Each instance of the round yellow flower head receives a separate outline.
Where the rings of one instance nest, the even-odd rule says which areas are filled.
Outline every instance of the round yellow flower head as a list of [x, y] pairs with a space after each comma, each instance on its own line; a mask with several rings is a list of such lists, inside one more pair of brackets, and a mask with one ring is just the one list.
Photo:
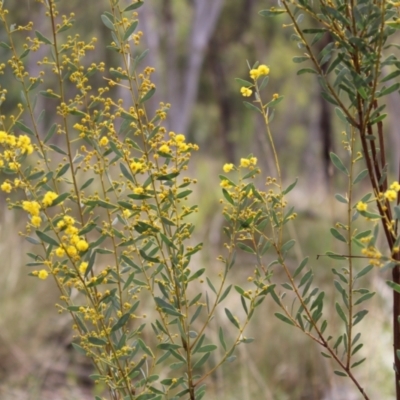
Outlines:
[[242, 87], [240, 90], [241, 94], [245, 97], [250, 97], [252, 94], [252, 90], [246, 87]]
[[130, 165], [130, 167], [133, 173], [135, 173], [141, 171], [143, 167], [143, 164], [139, 162], [132, 162]]
[[100, 146], [104, 146], [103, 147], [107, 145], [109, 143], [109, 139], [105, 136], [103, 136], [100, 140], [99, 142]]
[[33, 216], [39, 216], [40, 211], [40, 207], [41, 208], [39, 203], [35, 201], [23, 201], [22, 206], [23, 209]]
[[124, 210], [123, 211], [123, 215], [125, 218], [129, 218], [131, 214], [131, 211], [126, 209]]
[[55, 252], [57, 256], [61, 258], [62, 257], [65, 255], [65, 251], [63, 247], [58, 247]]
[[47, 207], [51, 206], [54, 200], [58, 197], [57, 193], [50, 191], [48, 191], [45, 195], [42, 202], [45, 207]]
[[391, 189], [387, 190], [384, 194], [384, 196], [387, 200], [392, 201], [396, 200], [397, 198], [397, 192], [395, 190]]
[[88, 266], [88, 262], [81, 262], [80, 266], [79, 267], [79, 272], [83, 275], [84, 275], [86, 271]]
[[170, 147], [167, 145], [166, 144], [162, 145], [159, 149], [159, 151], [165, 153], [169, 153], [170, 151]]
[[144, 192], [144, 191], [143, 187], [135, 187], [133, 191], [135, 195], [136, 194], [143, 194]]
[[357, 203], [356, 208], [357, 210], [362, 212], [367, 210], [368, 205], [366, 204], [368, 203], [361, 202], [361, 201]]
[[251, 157], [250, 160], [250, 164], [255, 165], [257, 164], [257, 158], [255, 157]]
[[178, 134], [177, 136], [176, 134], [175, 140], [176, 142], [181, 143], [185, 141], [185, 136], [182, 134]]
[[250, 77], [254, 80], [258, 80], [257, 79], [260, 75], [260, 73], [258, 69], [251, 69], [249, 73]]
[[36, 227], [40, 227], [42, 220], [39, 216], [32, 216], [31, 221], [32, 225]]
[[77, 253], [77, 248], [73, 246], [68, 246], [67, 248], [67, 252], [70, 257], [72, 257], [76, 256], [78, 252]]
[[251, 163], [249, 159], [245, 158], [241, 158], [240, 162], [240, 166], [244, 168], [245, 168], [249, 167]]
[[269, 67], [265, 66], [267, 65], [261, 64], [257, 69], [259, 73], [260, 77], [262, 75], [268, 75], [270, 71]]
[[40, 279], [45, 280], [48, 276], [48, 272], [45, 270], [43, 269], [38, 272], [38, 276]]
[[73, 225], [75, 222], [74, 218], [70, 216], [67, 215], [63, 217], [64, 222], [69, 225]]
[[76, 248], [81, 252], [83, 252], [87, 250], [89, 246], [89, 244], [84, 240], [83, 239], [79, 240], [76, 244]]
[[220, 186], [223, 188], [228, 188], [232, 185], [231, 184], [228, 180], [224, 179], [220, 182]]
[[1, 187], [1, 190], [7, 193], [10, 193], [12, 189], [12, 185], [8, 182], [4, 182], [0, 187]]
[[400, 190], [400, 184], [396, 181], [395, 181], [390, 185], [390, 189], [395, 190], [397, 192], [399, 192]]
[[223, 167], [223, 171], [226, 173], [230, 172], [234, 167], [235, 166], [231, 163], [226, 163]]

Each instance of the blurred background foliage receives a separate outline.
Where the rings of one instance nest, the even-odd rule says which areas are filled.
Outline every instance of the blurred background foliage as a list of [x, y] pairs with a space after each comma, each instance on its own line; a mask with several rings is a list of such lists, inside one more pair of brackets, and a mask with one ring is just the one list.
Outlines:
[[[198, 203], [196, 241], [205, 241], [204, 251], [195, 260], [213, 271], [224, 240], [222, 233], [223, 219], [218, 201], [221, 196], [218, 177], [225, 162], [235, 162], [251, 153], [257, 157], [264, 174], [259, 185], [275, 173], [262, 122], [257, 114], [243, 106], [239, 85], [234, 78], [248, 79], [248, 65], [258, 61], [271, 67], [270, 82], [264, 93], [268, 100], [276, 92], [286, 97], [276, 110], [272, 126], [283, 169], [284, 179], [288, 184], [298, 177], [299, 181], [289, 200], [300, 216], [289, 228], [289, 235], [299, 242], [297, 258], [310, 255], [317, 281], [331, 296], [334, 305], [331, 268], [341, 266], [331, 260], [315, 257], [329, 250], [340, 252], [328, 231], [343, 209], [333, 198], [339, 180], [333, 175], [328, 163], [328, 151], [343, 153], [340, 144], [342, 127], [334, 119], [334, 110], [321, 100], [317, 80], [311, 75], [297, 76], [292, 58], [301, 54], [284, 17], [264, 19], [257, 13], [276, 2], [261, 0], [146, 0], [140, 11], [140, 28], [144, 33], [143, 45], [150, 49], [145, 64], [156, 67], [155, 80], [158, 89], [149, 107], [155, 109], [160, 101], [172, 103], [167, 129], [186, 134], [189, 140], [201, 146], [191, 164], [191, 174], [198, 179], [197, 190], [190, 200]], [[0, 237], [0, 398], [6, 400], [68, 400], [92, 398], [102, 390], [94, 389], [89, 379], [90, 365], [71, 349], [72, 334], [68, 317], [57, 315], [54, 305], [58, 298], [57, 289], [47, 282], [27, 277], [25, 254], [31, 245], [19, 238], [18, 231], [25, 223], [18, 214], [7, 212], [4, 193], [1, 198]], [[235, 366], [229, 365], [218, 372], [209, 383], [211, 389], [206, 399], [262, 399], [271, 400], [298, 399], [349, 400], [358, 398], [346, 381], [333, 375], [328, 361], [321, 356], [315, 344], [273, 317], [274, 305], [270, 298], [260, 309], [247, 334], [255, 339], [254, 343], [241, 349]], [[364, 336], [364, 353], [370, 358], [358, 371], [372, 398], [389, 399], [393, 397], [390, 320], [390, 290], [385, 286], [385, 275], [375, 270], [364, 284], [378, 293], [370, 303], [370, 314], [360, 326]], [[76, 24], [71, 32], [78, 32], [82, 38], [98, 37], [96, 50], [88, 54], [87, 63], [105, 61], [108, 67], [119, 65], [114, 53], [105, 48], [111, 39], [99, 16], [108, 6], [107, 0], [85, 1], [69, 0], [58, 2], [61, 13], [75, 12]], [[25, 26], [29, 20], [47, 37], [49, 30], [41, 5], [33, 0], [5, 1], [10, 20]], [[8, 100], [2, 106], [2, 115], [14, 113], [21, 96], [17, 85], [7, 70], [0, 83], [8, 89]], [[237, 262], [234, 277], [244, 283], [253, 261], [244, 257]], [[387, 132], [393, 145], [398, 147], [400, 138], [394, 133], [399, 121], [396, 113], [392, 113]], [[37, 61], [43, 57], [40, 50], [26, 58], [27, 69], [34, 75], [40, 71]], [[36, 112], [49, 107], [48, 99], [38, 95]], [[9, 56], [4, 48], [0, 48], [0, 59], [5, 63]], [[45, 118], [41, 123], [44, 133], [53, 122]], [[394, 110], [397, 99], [391, 96], [389, 109]], [[116, 89], [111, 95], [118, 97], [125, 96]], [[0, 41], [5, 41], [5, 32], [0, 30]], [[18, 40], [23, 40], [27, 33], [23, 31]]]

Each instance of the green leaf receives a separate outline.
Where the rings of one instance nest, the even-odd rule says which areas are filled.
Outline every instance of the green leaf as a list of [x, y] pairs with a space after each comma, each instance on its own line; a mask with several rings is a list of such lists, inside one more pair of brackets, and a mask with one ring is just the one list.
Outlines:
[[189, 277], [188, 282], [192, 281], [196, 279], [201, 276], [205, 272], [205, 268], [201, 268], [203, 269], [200, 269], [193, 274], [193, 275]]
[[293, 190], [293, 189], [296, 185], [298, 181], [297, 177], [295, 181], [296, 182], [294, 182], [291, 184], [282, 192], [284, 196], [285, 195], [289, 193], [289, 192]]
[[138, 25], [138, 20], [136, 20], [131, 23], [131, 24], [127, 29], [124, 34], [123, 39], [125, 41], [130, 37], [135, 30]]
[[203, 352], [203, 353], [207, 352], [211, 352], [217, 349], [217, 346], [212, 344], [208, 345], [206, 345], [202, 347], [201, 347], [195, 352]]
[[16, 121], [15, 123], [15, 127], [16, 126], [24, 132], [32, 136], [34, 136], [34, 132], [28, 127], [20, 121]]
[[299, 266], [295, 271], [293, 275], [293, 279], [297, 277], [301, 272], [308, 262], [309, 257], [307, 257], [303, 259]]
[[319, 73], [315, 70], [311, 68], [304, 68], [297, 71], [297, 75], [300, 75], [308, 73], [314, 74], [318, 74]]
[[280, 313], [275, 313], [274, 315], [279, 319], [284, 322], [290, 325], [295, 326], [295, 325], [289, 318], [284, 315]]
[[204, 364], [208, 359], [211, 353], [212, 352], [209, 352], [205, 354], [193, 365], [193, 369], [198, 368], [199, 368], [204, 365]]
[[368, 170], [366, 169], [365, 169], [359, 173], [355, 179], [354, 178], [353, 184], [355, 184], [359, 182], [365, 178], [368, 174]]
[[53, 43], [42, 34], [38, 31], [35, 31], [35, 34], [38, 40], [46, 44], [50, 44], [50, 45]]
[[375, 292], [369, 292], [371, 293], [367, 293], [359, 298], [354, 304], [354, 305], [358, 305], [374, 296], [375, 294]]
[[343, 196], [340, 194], [335, 194], [335, 198], [340, 202], [346, 204], [348, 204], [348, 199]]
[[220, 298], [218, 302], [218, 304], [220, 303], [226, 298], [230, 291], [232, 287], [232, 284], [230, 285], [226, 288], [224, 292]]
[[225, 341], [222, 327], [220, 327], [219, 332], [219, 340], [224, 350], [226, 351], [227, 348], [226, 345]]
[[345, 373], [341, 371], [335, 370], [334, 369], [334, 373], [339, 376], [343, 377], [347, 377], [348, 375]]
[[55, 177], [56, 178], [58, 178], [62, 176], [67, 172], [70, 167], [70, 165], [71, 164], [68, 163], [64, 164], [62, 168], [59, 170]]
[[88, 341], [92, 344], [99, 346], [103, 346], [107, 345], [107, 341], [103, 339], [96, 337], [90, 336], [89, 338], [88, 336]]
[[295, 240], [292, 239], [288, 241], [281, 247], [281, 253], [284, 254], [288, 252], [295, 244], [296, 243]]
[[232, 314], [227, 308], [225, 308], [225, 312], [228, 318], [234, 326], [238, 328], [239, 330], [240, 328], [240, 326], [238, 322]]
[[154, 94], [156, 90], [156, 88], [152, 88], [140, 99], [139, 104], [141, 104], [150, 99]]
[[82, 190], [88, 187], [94, 180], [94, 178], [92, 178], [88, 179], [81, 187], [80, 190]]
[[362, 310], [358, 312], [353, 316], [353, 326], [354, 326], [358, 323], [367, 315], [369, 311], [367, 310]]
[[301, 63], [310, 59], [309, 57], [303, 56], [301, 57], [293, 57], [292, 61], [295, 63]]
[[343, 310], [338, 302], [336, 302], [335, 307], [337, 312], [339, 316], [345, 323], [346, 325], [347, 323], [347, 318]]
[[369, 265], [367, 266], [360, 271], [355, 277], [355, 279], [357, 279], [365, 275], [373, 269], [374, 267], [373, 265]]
[[234, 205], [234, 201], [227, 190], [226, 189], [222, 189], [223, 194], [226, 200], [232, 205]]
[[382, 83], [392, 79], [398, 76], [399, 74], [400, 76], [400, 70], [397, 70], [393, 71], [393, 72], [389, 74], [380, 81]]
[[345, 237], [336, 229], [335, 228], [331, 228], [330, 231], [333, 236], [340, 241], [345, 242], [343, 243], [347, 243], [347, 241]]
[[400, 293], [400, 285], [392, 281], [388, 281], [390, 280], [386, 281], [387, 285], [393, 289], [395, 291], [399, 293]]
[[85, 351], [82, 347], [75, 343], [72, 343], [73, 348], [77, 351], [85, 356], [86, 356], [86, 349]]
[[54, 239], [43, 232], [38, 230], [36, 230], [36, 233], [39, 238], [44, 242], [54, 246], [59, 246], [59, 243]]
[[101, 19], [105, 26], [109, 29], [113, 31], [115, 31], [115, 29], [114, 25], [110, 19], [104, 14], [102, 14], [101, 17]]
[[261, 110], [257, 107], [250, 103], [246, 101], [243, 101], [244, 106], [249, 109], [255, 111], [256, 111], [262, 114]]
[[66, 199], [70, 197], [71, 194], [68, 192], [61, 194], [55, 199], [53, 201], [51, 205], [51, 207], [52, 207], [61, 203], [66, 200]]
[[122, 12], [125, 12], [134, 10], [142, 6], [145, 3], [142, 1], [138, 1], [125, 8]]
[[239, 78], [235, 78], [236, 82], [238, 82], [241, 86], [250, 87], [248, 86], [253, 86], [253, 83]]
[[274, 9], [276, 8], [269, 10], [263, 10], [259, 11], [259, 15], [265, 17], [275, 17], [281, 14], [283, 14], [287, 12], [285, 9]]
[[126, 324], [130, 317], [130, 315], [131, 314], [127, 313], [123, 315], [122, 315], [115, 325], [112, 327], [111, 332], [115, 332], [117, 330], [121, 328]]
[[400, 83], [398, 82], [394, 84], [390, 86], [390, 87], [383, 90], [377, 95], [377, 98], [388, 95], [389, 94], [399, 89], [400, 87]]
[[238, 242], [237, 245], [240, 249], [251, 254], [256, 254], [254, 250], [252, 248], [241, 242]]
[[346, 168], [341, 160], [335, 153], [331, 152], [330, 155], [331, 160], [335, 167], [348, 176], [349, 174], [347, 168]]

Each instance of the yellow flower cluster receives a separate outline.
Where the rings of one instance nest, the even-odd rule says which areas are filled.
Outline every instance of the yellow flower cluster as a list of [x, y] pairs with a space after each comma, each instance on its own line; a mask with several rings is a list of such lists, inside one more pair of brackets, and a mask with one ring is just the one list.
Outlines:
[[0, 131], [0, 145], [5, 149], [3, 153], [0, 153], [0, 167], [8, 166], [8, 168], [14, 171], [18, 170], [20, 166], [18, 159], [21, 155], [30, 154], [34, 151], [34, 147], [31, 143], [31, 139], [26, 135], [21, 135], [17, 137], [15, 135], [6, 133], [5, 131]]
[[241, 90], [241, 94], [245, 97], [250, 97], [252, 94], [252, 90], [247, 87], [241, 87], [240, 92]]
[[253, 80], [257, 80], [260, 76], [267, 75], [269, 74], [270, 70], [266, 65], [262, 64], [256, 69], [251, 69], [249, 74], [250, 76]]
[[31, 215], [31, 224], [36, 227], [39, 227], [42, 221], [41, 217], [39, 216], [40, 214], [41, 207], [39, 203], [35, 201], [23, 201], [22, 206], [23, 209]]
[[368, 259], [369, 257], [369, 262], [370, 264], [378, 267], [382, 267], [383, 265], [382, 261], [381, 260], [382, 255], [379, 251], [379, 250], [372, 246], [370, 246], [361, 250], [362, 254], [364, 254]]
[[61, 230], [67, 234], [61, 238], [63, 243], [55, 250], [56, 256], [61, 258], [68, 254], [68, 256], [75, 259], [79, 259], [79, 252], [85, 252], [89, 247], [89, 245], [86, 240], [85, 240], [78, 235], [79, 229], [74, 226], [75, 222], [74, 218], [68, 216], [64, 216], [62, 220], [57, 223], [57, 228]]
[[252, 157], [248, 158], [241, 158], [240, 163], [240, 167], [245, 168], [251, 167], [256, 165], [257, 163], [257, 158], [255, 157]]
[[58, 197], [57, 193], [50, 191], [48, 191], [44, 196], [43, 200], [42, 201], [42, 205], [43, 203], [44, 207], [48, 207], [52, 205], [53, 201]]

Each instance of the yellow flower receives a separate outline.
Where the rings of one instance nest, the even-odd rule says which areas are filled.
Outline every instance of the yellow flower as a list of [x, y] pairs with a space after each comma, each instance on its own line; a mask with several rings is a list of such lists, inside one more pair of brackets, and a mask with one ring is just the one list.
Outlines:
[[392, 201], [396, 200], [397, 198], [397, 194], [395, 190], [391, 189], [387, 190], [384, 194], [384, 196], [387, 200]]
[[78, 235], [74, 234], [73, 234], [70, 239], [70, 243], [75, 245], [80, 241], [80, 237]]
[[250, 166], [251, 162], [249, 159], [245, 158], [241, 158], [240, 162], [240, 166], [244, 168], [246, 168]]
[[12, 185], [8, 182], [4, 182], [0, 187], [1, 187], [1, 190], [7, 193], [10, 193], [12, 189]]
[[135, 195], [136, 194], [140, 194], [144, 193], [144, 189], [141, 187], [135, 187], [133, 191]]
[[390, 185], [390, 189], [395, 190], [397, 192], [399, 192], [400, 190], [400, 184], [396, 181], [394, 182]]
[[43, 269], [39, 271], [38, 274], [39, 279], [45, 280], [48, 276], [48, 272], [45, 270]]
[[133, 173], [135, 173], [141, 171], [143, 167], [143, 164], [139, 162], [132, 162], [130, 165], [130, 167]]
[[23, 209], [33, 216], [39, 216], [40, 210], [40, 205], [38, 202], [34, 201], [23, 201], [22, 205]]
[[131, 214], [131, 211], [126, 209], [124, 210], [123, 211], [123, 215], [125, 218], [129, 218]]
[[226, 163], [223, 167], [223, 171], [226, 173], [230, 172], [234, 167], [235, 166], [231, 163]]
[[9, 168], [13, 171], [17, 171], [18, 169], [21, 165], [17, 162], [10, 162], [9, 164]]
[[27, 154], [31, 154], [33, 151], [33, 146], [31, 145], [31, 141], [29, 137], [26, 135], [22, 135], [18, 137], [18, 142], [17, 140], [16, 146], [21, 149], [22, 154], [24, 154], [26, 152]]
[[60, 220], [57, 224], [57, 228], [61, 229], [65, 226], [65, 222], [62, 220]]
[[175, 140], [176, 142], [181, 143], [185, 141], [185, 136], [182, 134], [178, 134], [177, 136], [176, 134]]
[[107, 145], [109, 141], [107, 137], [105, 136], [104, 136], [100, 139], [99, 144], [104, 147], [105, 146]]
[[361, 202], [361, 201], [357, 203], [356, 208], [357, 210], [362, 212], [367, 210], [368, 205], [366, 204], [368, 203]]
[[83, 275], [84, 275], [86, 271], [88, 266], [88, 262], [81, 262], [80, 266], [79, 267], [79, 272]]
[[32, 225], [36, 227], [40, 227], [42, 221], [41, 217], [37, 216], [32, 216], [31, 221]]
[[255, 165], [257, 164], [257, 158], [255, 157], [251, 157], [250, 160], [250, 164]]
[[71, 235], [76, 235], [78, 232], [78, 228], [75, 227], [71, 225], [70, 225], [66, 228], [65, 232], [70, 235], [73, 236]]
[[249, 73], [250, 77], [254, 80], [258, 80], [257, 79], [260, 75], [259, 71], [257, 70], [259, 69], [251, 69]]
[[259, 66], [258, 69], [257, 69], [260, 76], [263, 75], [268, 75], [270, 71], [269, 67], [267, 67], [267, 66], [263, 64]]
[[76, 248], [81, 252], [83, 252], [87, 250], [89, 246], [89, 244], [84, 240], [83, 239], [79, 240], [76, 244]]
[[4, 131], [0, 131], [0, 143], [2, 143], [6, 142], [7, 136], [8, 136], [6, 132]]
[[220, 182], [220, 186], [223, 188], [228, 188], [232, 185], [231, 184], [228, 180], [224, 179]]
[[66, 224], [71, 225], [73, 225], [75, 222], [74, 218], [70, 216], [67, 215], [63, 217], [63, 221], [64, 220]]
[[248, 97], [252, 95], [252, 90], [246, 87], [242, 87], [240, 90], [241, 94], [245, 97]]
[[51, 206], [54, 200], [58, 197], [57, 193], [50, 191], [48, 191], [44, 196], [44, 197], [42, 202], [45, 207], [47, 207]]
[[65, 255], [65, 251], [63, 247], [58, 247], [55, 252], [57, 256], [61, 258], [62, 257]]
[[76, 256], [78, 252], [77, 253], [77, 248], [73, 246], [68, 246], [66, 250], [68, 255], [71, 257], [72, 257]]
[[165, 153], [169, 153], [170, 151], [170, 147], [167, 145], [166, 144], [162, 145], [159, 149], [159, 151]]

